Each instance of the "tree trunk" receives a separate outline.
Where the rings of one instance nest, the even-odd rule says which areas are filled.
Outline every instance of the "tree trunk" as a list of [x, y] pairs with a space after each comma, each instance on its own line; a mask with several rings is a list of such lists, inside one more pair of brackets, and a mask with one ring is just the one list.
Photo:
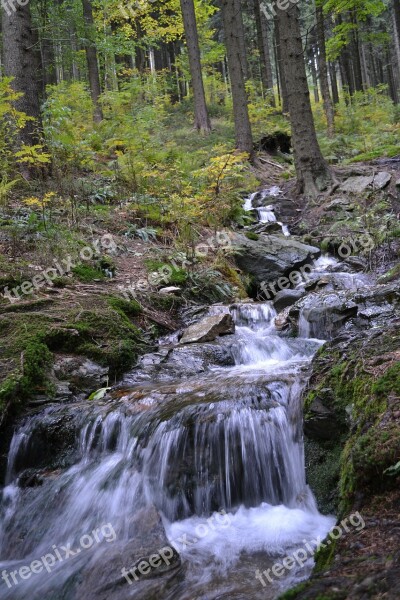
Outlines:
[[227, 52], [228, 66], [230, 76], [233, 105], [236, 145], [239, 150], [248, 152], [251, 157], [253, 153], [253, 144], [251, 128], [248, 111], [247, 97], [242, 67], [242, 59], [239, 45], [237, 40], [238, 24], [237, 25], [238, 17], [234, 4], [231, 0], [221, 0], [221, 6], [226, 48]]
[[389, 48], [386, 53], [386, 67], [388, 86], [389, 90], [389, 94], [394, 104], [399, 104], [399, 98], [395, 81], [394, 76], [392, 62], [390, 53]]
[[320, 83], [327, 123], [327, 128], [328, 136], [332, 137], [334, 133], [334, 111], [329, 89], [328, 72], [326, 53], [325, 34], [323, 10], [321, 5], [316, 5], [316, 32], [319, 51], [317, 57]]
[[99, 71], [97, 57], [97, 52], [94, 40], [94, 24], [91, 1], [89, 0], [82, 0], [84, 20], [85, 24], [85, 39], [86, 37], [85, 48], [88, 71], [89, 82], [92, 100], [94, 107], [93, 120], [98, 123], [102, 121], [103, 117], [102, 111], [99, 102], [99, 98], [101, 93]]
[[279, 74], [280, 87], [281, 103], [282, 113], [285, 114], [289, 112], [288, 103], [287, 92], [286, 79], [284, 73], [284, 67], [282, 55], [281, 43], [279, 27], [277, 17], [276, 15], [274, 18], [275, 46], [276, 50], [276, 62]]
[[200, 52], [197, 27], [194, 4], [193, 0], [180, 0], [186, 39], [194, 100], [195, 118], [195, 126], [197, 130], [209, 134], [211, 131], [211, 125], [207, 109], [203, 82]]
[[339, 98], [339, 92], [337, 76], [336, 64], [334, 63], [329, 63], [329, 70], [332, 92], [332, 96], [333, 102], [334, 104], [338, 104], [340, 99]]
[[[356, 91], [362, 91], [364, 90], [362, 74], [362, 70], [360, 52], [360, 46], [358, 32], [356, 28], [352, 33], [352, 41], [350, 46], [351, 50], [351, 54], [353, 63], [353, 67], [355, 87]], [[356, 19], [352, 19], [355, 27], [359, 27], [358, 26]]]
[[242, 13], [241, 6], [241, 0], [230, 0], [233, 4], [233, 9], [235, 13], [236, 19], [236, 42], [238, 46], [240, 57], [242, 71], [245, 82], [249, 77], [247, 57], [246, 47], [245, 36]]
[[273, 87], [273, 81], [271, 59], [269, 45], [267, 25], [265, 17], [260, 8], [260, 0], [254, 0], [254, 10], [256, 25], [258, 46], [260, 57], [261, 77], [264, 90], [272, 106], [276, 106], [275, 101]]
[[393, 0], [393, 19], [394, 39], [394, 43], [396, 51], [397, 61], [397, 68], [399, 76], [400, 74], [400, 0]]
[[289, 110], [292, 132], [292, 140], [296, 171], [298, 180], [299, 190], [316, 198], [319, 192], [327, 188], [333, 181], [332, 175], [321, 153], [317, 139], [311, 108], [303, 50], [298, 7], [295, 5], [287, 10], [278, 10], [277, 15], [283, 63], [287, 89]]
[[20, 134], [21, 142], [28, 145], [37, 143], [39, 139], [39, 132], [41, 126], [39, 92], [40, 88], [40, 58], [36, 36], [33, 31], [29, 4], [16, 4], [12, 10], [7, 4], [3, 6], [2, 22], [3, 42], [3, 55], [4, 75], [14, 78], [11, 85], [15, 91], [24, 93], [14, 104], [17, 110], [25, 112], [28, 116], [33, 117], [36, 121], [28, 121]]

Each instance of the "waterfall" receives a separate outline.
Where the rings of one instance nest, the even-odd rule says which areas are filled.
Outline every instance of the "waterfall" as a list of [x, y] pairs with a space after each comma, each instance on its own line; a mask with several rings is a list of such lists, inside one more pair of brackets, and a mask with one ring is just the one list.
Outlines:
[[[162, 516], [165, 531], [188, 567], [183, 582], [177, 581], [168, 593], [157, 595], [162, 600], [221, 597], [221, 589], [230, 597], [275, 598], [281, 589], [279, 583], [266, 597], [254, 577], [255, 565], [286, 553], [319, 536], [324, 537], [336, 519], [319, 515], [311, 489], [307, 486], [304, 459], [301, 394], [307, 379], [310, 362], [321, 342], [310, 338], [310, 327], [305, 317], [300, 339], [285, 337], [275, 327], [276, 312], [271, 302], [211, 306], [209, 315], [230, 312], [236, 324], [235, 334], [221, 338], [210, 345], [231, 352], [232, 366], [223, 367], [212, 364], [198, 375], [164, 382], [155, 378], [127, 389], [119, 389], [101, 401], [52, 405], [26, 418], [15, 431], [10, 446], [6, 479], [0, 502], [0, 571], [18, 569], [62, 544], [76, 544], [77, 537], [108, 523], [112, 524], [119, 544], [128, 544], [135, 535], [134, 519], [144, 507], [154, 506]], [[50, 573], [43, 572], [11, 588], [0, 584], [0, 599], [76, 600], [75, 587], [90, 563], [89, 553], [82, 552], [70, 561], [56, 564]], [[225, 529], [210, 528], [201, 540], [197, 531], [222, 511], [228, 521]], [[312, 558], [303, 568], [284, 579], [286, 588], [310, 574]], [[96, 560], [103, 560], [112, 545], [92, 549]], [[197, 541], [188, 547], [177, 546], [176, 540], [184, 535]], [[125, 600], [127, 588], [121, 587], [111, 598]]]
[[277, 222], [281, 227], [282, 232], [286, 237], [290, 236], [289, 228], [285, 225], [277, 220], [275, 213], [275, 209], [274, 205], [262, 205], [262, 202], [267, 199], [278, 197], [281, 193], [279, 186], [275, 186], [252, 194], [246, 198], [243, 205], [243, 209], [246, 211], [256, 210], [259, 222], [262, 223], [270, 223]]

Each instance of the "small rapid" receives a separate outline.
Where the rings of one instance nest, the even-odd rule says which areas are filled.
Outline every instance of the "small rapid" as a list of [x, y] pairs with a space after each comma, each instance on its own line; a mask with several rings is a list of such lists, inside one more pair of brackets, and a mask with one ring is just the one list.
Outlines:
[[[119, 559], [112, 549], [111, 539], [76, 554], [69, 561], [61, 561], [10, 588], [0, 584], [0, 600], [74, 600], [78, 598], [151, 598], [158, 579], [141, 582], [141, 592], [121, 581], [121, 555], [129, 568], [128, 546], [142, 533], [142, 512], [154, 506], [170, 543], [181, 555], [184, 571], [164, 589], [160, 583], [156, 597], [162, 600], [235, 598], [274, 599], [287, 588], [308, 577], [314, 564], [311, 554], [302, 568], [295, 568], [264, 588], [255, 574], [272, 566], [276, 559], [324, 537], [335, 522], [335, 517], [321, 515], [306, 481], [301, 394], [307, 381], [311, 359], [324, 340], [311, 335], [305, 318], [298, 337], [286, 337], [276, 326], [277, 313], [271, 302], [210, 306], [208, 315], [230, 313], [235, 324], [235, 333], [208, 343], [188, 345], [186, 362], [198, 364], [198, 352], [207, 351], [230, 357], [227, 366], [212, 362], [195, 375], [174, 378], [170, 373], [171, 363], [157, 365], [140, 380], [140, 365], [154, 362], [150, 356], [135, 369], [136, 384], [120, 386], [98, 401], [51, 405], [26, 417], [14, 433], [9, 450], [7, 472], [0, 504], [0, 571], [13, 572], [67, 543], [76, 548], [77, 538], [107, 523], [113, 530]], [[116, 583], [92, 592], [81, 582], [90, 581], [90, 572], [106, 563]], [[61, 429], [66, 442], [60, 451], [57, 434]], [[323, 270], [328, 266], [321, 261], [315, 268]]]

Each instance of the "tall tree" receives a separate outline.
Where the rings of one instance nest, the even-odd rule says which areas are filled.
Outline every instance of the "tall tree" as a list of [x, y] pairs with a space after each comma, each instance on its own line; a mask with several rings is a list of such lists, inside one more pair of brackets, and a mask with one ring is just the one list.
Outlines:
[[253, 154], [253, 142], [248, 110], [248, 103], [242, 67], [242, 59], [237, 37], [239, 29], [238, 24], [238, 15], [232, 0], [221, 0], [221, 6], [226, 48], [232, 95], [235, 127], [235, 135], [237, 148], [243, 151], [248, 152], [250, 156]]
[[200, 131], [206, 133], [211, 133], [211, 125], [207, 109], [202, 74], [201, 60], [197, 27], [194, 3], [193, 0], [180, 0], [187, 47], [193, 92], [195, 113], [195, 127]]
[[244, 28], [241, 1], [241, 0], [231, 0], [235, 14], [236, 18], [236, 42], [238, 46], [243, 76], [246, 81], [249, 77], [249, 73], [246, 48], [245, 32]]
[[260, 7], [260, 0], [254, 0], [254, 10], [257, 33], [257, 42], [260, 55], [261, 77], [264, 90], [272, 106], [275, 106], [275, 102], [273, 86], [273, 80], [271, 60], [269, 44], [267, 24], [265, 16]]
[[316, 9], [316, 32], [318, 44], [318, 52], [317, 56], [319, 76], [322, 96], [323, 98], [324, 109], [327, 121], [327, 126], [328, 136], [332, 138], [334, 131], [334, 111], [329, 89], [328, 70], [326, 55], [325, 32], [323, 10], [322, 6], [317, 0]]
[[274, 31], [276, 55], [277, 79], [280, 84], [281, 108], [284, 114], [288, 113], [288, 101], [287, 92], [286, 79], [284, 75], [284, 65], [282, 55], [281, 41], [280, 36], [277, 15], [274, 15]]
[[299, 187], [306, 195], [317, 196], [319, 192], [328, 187], [333, 181], [332, 175], [322, 155], [317, 139], [311, 107], [303, 50], [302, 39], [299, 18], [299, 10], [297, 5], [293, 5], [287, 10], [277, 9], [277, 20], [281, 45], [281, 51], [287, 90], [288, 105], [291, 124], [295, 164]]
[[26, 144], [36, 143], [38, 139], [38, 130], [40, 126], [40, 103], [39, 99], [40, 81], [40, 56], [38, 50], [38, 41], [32, 27], [30, 8], [28, 3], [23, 4], [16, 4], [11, 8], [8, 4], [3, 5], [2, 18], [3, 52], [4, 75], [13, 77], [12, 87], [23, 95], [15, 102], [16, 108], [34, 119], [34, 121], [28, 121], [20, 134], [21, 141]]
[[88, 71], [89, 84], [94, 108], [93, 118], [95, 122], [100, 122], [103, 118], [101, 107], [99, 103], [99, 99], [101, 92], [99, 72], [97, 56], [97, 51], [94, 39], [94, 23], [91, 0], [82, 0], [83, 11], [85, 27], [85, 48]]

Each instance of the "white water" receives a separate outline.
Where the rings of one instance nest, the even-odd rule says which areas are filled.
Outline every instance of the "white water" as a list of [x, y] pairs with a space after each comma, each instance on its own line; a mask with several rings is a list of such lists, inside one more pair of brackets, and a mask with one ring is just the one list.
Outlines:
[[[266, 206], [261, 206], [256, 208], [258, 215], [259, 223], [276, 222], [281, 226], [282, 232], [286, 237], [291, 236], [287, 226], [277, 221], [273, 205], [268, 205]], [[252, 194], [245, 199], [243, 207], [246, 211], [254, 210], [253, 202], [257, 196], [261, 196], [261, 200], [272, 197], [277, 197], [281, 194], [281, 190], [277, 185], [272, 187]]]
[[[300, 338], [283, 338], [275, 327], [276, 312], [271, 302], [210, 307], [210, 315], [230, 311], [236, 324], [236, 333], [215, 343], [222, 345], [228, 344], [235, 364], [230, 367], [213, 367], [198, 376], [167, 383], [152, 382], [137, 386], [109, 402], [84, 403], [77, 412], [59, 404], [26, 421], [15, 433], [10, 446], [6, 483], [0, 505], [0, 569], [18, 569], [50, 551], [54, 545], [76, 544], [79, 537], [106, 523], [112, 523], [119, 543], [127, 544], [134, 534], [133, 520], [142, 508], [153, 504], [160, 512], [168, 539], [180, 554], [186, 566], [185, 580], [173, 584], [168, 594], [160, 595], [160, 600], [216, 600], [220, 598], [272, 599], [284, 590], [309, 576], [313, 563], [311, 554], [308, 561], [265, 589], [255, 577], [257, 569], [263, 570], [273, 565], [276, 559], [325, 537], [336, 518], [319, 514], [313, 495], [306, 482], [303, 443], [301, 393], [307, 379], [309, 363], [322, 341], [309, 338], [310, 327], [304, 315], [300, 315]], [[0, 600], [75, 600], [76, 596], [71, 582], [85, 574], [92, 556], [101, 561], [109, 545], [104, 542], [102, 547], [83, 552], [68, 562], [56, 564], [51, 573], [42, 573], [10, 590], [0, 585]], [[26, 468], [35, 466], [43, 452], [43, 432], [47, 424], [66, 420], [77, 430], [76, 457], [71, 466], [53, 472], [50, 466], [37, 486], [21, 486], [20, 478]], [[272, 205], [258, 208], [260, 222], [276, 222]], [[335, 266], [335, 260], [322, 258], [315, 262], [315, 274]], [[275, 186], [264, 192], [264, 197], [279, 196], [281, 190]], [[125, 600], [127, 589], [122, 587], [115, 600]], [[246, 200], [245, 208], [250, 211], [255, 194]], [[282, 224], [284, 235], [290, 234]]]

